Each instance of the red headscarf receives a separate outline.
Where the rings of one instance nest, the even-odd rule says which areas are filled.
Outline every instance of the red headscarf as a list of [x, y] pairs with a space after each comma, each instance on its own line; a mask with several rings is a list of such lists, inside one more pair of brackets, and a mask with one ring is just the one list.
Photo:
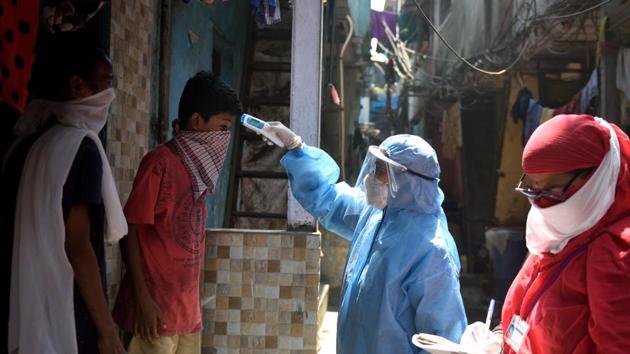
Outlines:
[[535, 130], [524, 149], [522, 163], [522, 167], [526, 174], [563, 173], [575, 170], [594, 167], [598, 166], [609, 149], [610, 134], [608, 129], [599, 124], [591, 115], [559, 115], [548, 121]]
[[[607, 212], [595, 226], [572, 239], [560, 253], [529, 257], [510, 288], [503, 307], [502, 320], [504, 328], [508, 326], [514, 315], [529, 316], [527, 320], [530, 330], [520, 353], [537, 353], [568, 352], [581, 353], [604, 352], [626, 352], [630, 346], [630, 293], [626, 290], [630, 280], [630, 256], [630, 188], [630, 141], [627, 135], [616, 126], [611, 124], [618, 138], [620, 147], [620, 170], [615, 193], [615, 200]], [[559, 115], [540, 126], [533, 134], [524, 150], [522, 165], [526, 174], [553, 173], [563, 173], [579, 169], [597, 167], [609, 149], [610, 132], [596, 122], [591, 115]], [[549, 281], [559, 269], [562, 261], [573, 255], [589, 242], [587, 250], [574, 258], [561, 271], [556, 281]], [[504, 353], [513, 354], [512, 350], [505, 346]], [[536, 297], [542, 294], [537, 302]]]

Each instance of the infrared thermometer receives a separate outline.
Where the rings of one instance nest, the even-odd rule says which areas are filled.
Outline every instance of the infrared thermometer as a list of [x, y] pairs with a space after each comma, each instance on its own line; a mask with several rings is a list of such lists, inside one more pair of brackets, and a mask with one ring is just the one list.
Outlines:
[[268, 123], [262, 120], [252, 116], [244, 113], [241, 117], [241, 123], [246, 127], [265, 137], [276, 145], [280, 147], [284, 147], [284, 145], [275, 133], [266, 128], [270, 127]]

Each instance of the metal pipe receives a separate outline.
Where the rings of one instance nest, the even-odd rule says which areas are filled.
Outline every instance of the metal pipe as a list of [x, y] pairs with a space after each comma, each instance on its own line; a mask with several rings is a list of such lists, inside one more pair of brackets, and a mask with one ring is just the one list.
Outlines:
[[334, 58], [333, 54], [336, 42], [335, 33], [335, 6], [336, 0], [329, 0], [327, 6], [329, 6], [328, 10], [328, 14], [327, 23], [330, 27], [330, 30], [328, 40], [329, 44], [328, 61], [329, 65], [328, 76], [328, 83], [332, 84], [333, 80], [333, 76]]
[[350, 16], [346, 14], [346, 19], [348, 22], [349, 27], [347, 36], [342, 46], [339, 57], [339, 75], [340, 89], [339, 96], [340, 94], [339, 117], [339, 142], [340, 158], [341, 176], [342, 180], [346, 181], [345, 152], [345, 121], [344, 117], [345, 101], [343, 65], [343, 57], [344, 53], [353, 33], [353, 22]]

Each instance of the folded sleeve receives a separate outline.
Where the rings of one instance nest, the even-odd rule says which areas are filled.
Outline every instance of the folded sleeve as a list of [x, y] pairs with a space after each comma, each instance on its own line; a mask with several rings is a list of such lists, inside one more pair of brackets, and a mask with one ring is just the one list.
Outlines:
[[124, 211], [128, 224], [147, 225], [154, 225], [155, 211], [165, 167], [164, 162], [160, 157], [153, 153], [149, 153], [142, 161], [137, 172], [129, 198], [125, 206]]

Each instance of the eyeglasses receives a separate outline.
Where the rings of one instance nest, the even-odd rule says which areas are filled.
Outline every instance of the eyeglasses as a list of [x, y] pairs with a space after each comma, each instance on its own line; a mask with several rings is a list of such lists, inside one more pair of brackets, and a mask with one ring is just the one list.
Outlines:
[[568, 189], [570, 188], [573, 183], [579, 176], [584, 173], [580, 172], [575, 174], [574, 174], [570, 181], [566, 184], [561, 193], [554, 192], [545, 190], [541, 191], [537, 191], [531, 188], [527, 187], [526, 188], [522, 187], [526, 175], [523, 173], [515, 190], [521, 193], [527, 197], [527, 198], [535, 200], [540, 198], [544, 198], [552, 201], [561, 202], [565, 202], [568, 198], [565, 194]]

